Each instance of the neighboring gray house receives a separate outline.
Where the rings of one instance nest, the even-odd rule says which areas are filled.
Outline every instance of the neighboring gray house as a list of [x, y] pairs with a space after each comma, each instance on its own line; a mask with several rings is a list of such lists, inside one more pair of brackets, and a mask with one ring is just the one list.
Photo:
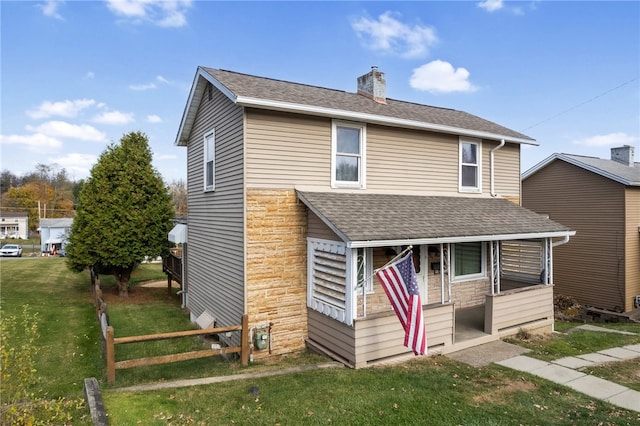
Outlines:
[[40, 219], [40, 225], [38, 229], [40, 233], [41, 243], [41, 252], [46, 253], [50, 253], [52, 248], [57, 252], [62, 249], [65, 245], [73, 223], [73, 218], [53, 218], [51, 219]]
[[27, 239], [29, 231], [28, 224], [28, 213], [24, 212], [0, 212], [0, 238], [6, 239], [8, 238]]

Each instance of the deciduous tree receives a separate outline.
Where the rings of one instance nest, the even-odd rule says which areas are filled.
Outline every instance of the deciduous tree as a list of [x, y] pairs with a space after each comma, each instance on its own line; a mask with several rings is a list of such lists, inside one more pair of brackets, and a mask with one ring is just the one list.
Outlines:
[[92, 267], [110, 271], [115, 276], [120, 296], [128, 296], [129, 279], [134, 268], [146, 257], [154, 257], [165, 254], [169, 247], [167, 235], [171, 228], [173, 213], [172, 201], [160, 175], [151, 165], [152, 156], [146, 135], [140, 132], [131, 132], [122, 137], [119, 144], [112, 144], [102, 153], [80, 192], [77, 210], [67, 246], [67, 261], [70, 268], [77, 271]]

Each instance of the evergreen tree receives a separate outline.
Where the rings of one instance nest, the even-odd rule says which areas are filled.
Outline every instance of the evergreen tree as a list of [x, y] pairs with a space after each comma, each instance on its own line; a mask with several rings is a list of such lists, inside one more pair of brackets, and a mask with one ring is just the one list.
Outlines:
[[152, 156], [146, 135], [140, 132], [131, 132], [122, 137], [119, 144], [111, 144], [100, 156], [97, 163], [92, 169], [80, 192], [77, 211], [66, 248], [68, 265], [72, 270], [81, 271], [90, 266], [102, 272], [108, 271], [115, 276], [120, 296], [128, 296], [129, 279], [133, 270], [146, 256], [153, 257], [166, 254], [169, 247], [167, 235], [171, 228], [171, 220], [174, 215], [171, 198], [160, 175], [151, 165]]

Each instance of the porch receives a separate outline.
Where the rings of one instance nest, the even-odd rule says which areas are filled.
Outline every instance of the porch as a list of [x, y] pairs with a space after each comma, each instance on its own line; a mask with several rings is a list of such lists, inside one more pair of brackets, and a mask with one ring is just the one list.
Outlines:
[[[423, 305], [423, 315], [426, 328], [428, 355], [449, 353], [490, 342], [514, 335], [523, 330], [532, 333], [552, 332], [553, 322], [553, 287], [548, 285], [536, 285], [505, 291], [497, 295], [486, 294], [486, 304], [464, 309], [456, 309], [454, 303]], [[310, 348], [325, 354], [354, 368], [362, 368], [378, 363], [414, 356], [411, 350], [403, 346], [404, 331], [393, 312], [381, 313], [357, 319], [349, 326], [314, 310], [309, 310], [309, 330], [307, 343]]]

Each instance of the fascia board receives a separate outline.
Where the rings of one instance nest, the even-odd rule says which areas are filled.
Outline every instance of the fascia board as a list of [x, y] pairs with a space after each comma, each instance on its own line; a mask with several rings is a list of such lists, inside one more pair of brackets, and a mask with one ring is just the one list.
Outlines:
[[487, 241], [504, 241], [509, 240], [532, 239], [560, 237], [574, 236], [577, 231], [558, 231], [554, 232], [533, 233], [515, 234], [492, 235], [476, 236], [465, 236], [438, 238], [410, 239], [396, 240], [382, 240], [360, 241], [347, 241], [347, 248], [361, 248], [391, 246], [414, 245], [422, 245], [448, 243], [457, 243]]
[[202, 83], [201, 78], [209, 82], [233, 102], [236, 103], [237, 99], [236, 95], [233, 93], [210, 74], [199, 66], [192, 83], [191, 88], [181, 120], [179, 128], [174, 145], [177, 146], [186, 146], [188, 141], [188, 137], [190, 133], [201, 98], [205, 91], [205, 87]]
[[435, 131], [445, 133], [480, 138], [499, 140], [503, 139], [507, 142], [537, 146], [540, 144], [534, 140], [519, 138], [487, 132], [470, 130], [456, 127], [416, 121], [363, 113], [299, 104], [255, 98], [239, 96], [237, 98], [237, 104], [248, 107], [253, 107], [286, 112], [301, 113], [306, 113], [311, 115], [322, 116], [389, 126], [424, 130]]

